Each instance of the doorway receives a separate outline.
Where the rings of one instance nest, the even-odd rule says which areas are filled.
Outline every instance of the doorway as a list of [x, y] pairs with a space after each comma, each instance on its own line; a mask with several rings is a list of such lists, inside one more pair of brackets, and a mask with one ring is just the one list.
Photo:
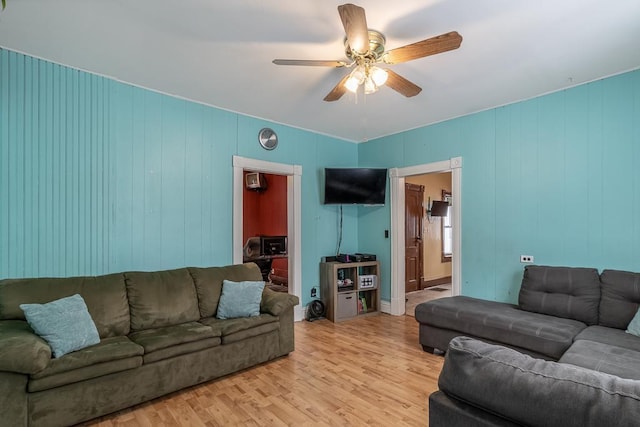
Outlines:
[[262, 275], [267, 287], [278, 292], [288, 292], [287, 205], [287, 176], [249, 171], [244, 171], [245, 187], [243, 191], [243, 241], [245, 242], [243, 250], [243, 262], [255, 262], [260, 267]]
[[[411, 248], [411, 221], [416, 221], [413, 215], [420, 215], [420, 229], [417, 242], [421, 245], [421, 261], [419, 274], [420, 280], [416, 286], [411, 286], [411, 281], [407, 280], [405, 284], [406, 300], [405, 314], [413, 316], [417, 305], [423, 302], [444, 297], [451, 296], [452, 225], [450, 219], [450, 205], [452, 183], [451, 172], [436, 172], [427, 174], [415, 175], [405, 177], [405, 188], [421, 188], [419, 202], [419, 209], [415, 213], [414, 201], [407, 197], [405, 201], [405, 253], [407, 269], [412, 264], [408, 263], [412, 257]], [[409, 273], [404, 271], [408, 278]]]
[[405, 182], [405, 293], [417, 292], [422, 289], [422, 284], [424, 276], [423, 239], [424, 191], [425, 187], [422, 185]]
[[403, 315], [405, 311], [405, 232], [405, 182], [407, 177], [425, 174], [445, 172], [451, 172], [451, 206], [450, 213], [452, 237], [451, 276], [451, 295], [457, 295], [461, 294], [461, 210], [462, 199], [461, 195], [462, 157], [456, 157], [448, 160], [403, 168], [394, 168], [390, 170], [391, 184], [391, 230], [392, 234], [391, 251], [391, 296], [388, 307], [383, 303], [383, 310], [393, 315]]
[[[302, 167], [298, 165], [291, 165], [264, 161], [237, 156], [233, 156], [233, 264], [239, 264], [243, 262], [244, 237], [243, 204], [243, 193], [245, 186], [245, 171], [251, 171], [286, 176], [287, 184], [287, 213], [288, 279], [288, 293], [298, 296], [302, 302], [301, 279], [301, 183]], [[299, 305], [294, 308], [294, 320], [299, 321], [304, 319], [304, 307]]]

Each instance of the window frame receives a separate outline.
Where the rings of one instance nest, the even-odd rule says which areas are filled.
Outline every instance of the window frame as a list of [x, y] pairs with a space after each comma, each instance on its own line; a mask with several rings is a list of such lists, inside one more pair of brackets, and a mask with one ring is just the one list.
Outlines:
[[444, 189], [441, 191], [442, 197], [442, 201], [449, 201], [449, 208], [446, 217], [441, 218], [441, 263], [452, 262], [452, 253], [445, 253], [445, 229], [450, 229], [449, 235], [451, 240], [450, 246], [452, 249], [453, 239], [452, 227], [451, 218], [451, 205], [452, 195], [451, 191], [445, 190]]

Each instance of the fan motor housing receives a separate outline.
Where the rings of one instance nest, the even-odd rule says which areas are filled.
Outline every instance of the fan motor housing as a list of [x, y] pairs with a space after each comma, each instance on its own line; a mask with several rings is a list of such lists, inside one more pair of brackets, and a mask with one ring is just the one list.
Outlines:
[[369, 48], [368, 52], [362, 55], [352, 51], [350, 46], [346, 37], [344, 38], [345, 53], [348, 58], [355, 61], [360, 57], [368, 57], [375, 61], [379, 59], [385, 51], [385, 46], [386, 40], [383, 34], [375, 30], [368, 29], [369, 43]]

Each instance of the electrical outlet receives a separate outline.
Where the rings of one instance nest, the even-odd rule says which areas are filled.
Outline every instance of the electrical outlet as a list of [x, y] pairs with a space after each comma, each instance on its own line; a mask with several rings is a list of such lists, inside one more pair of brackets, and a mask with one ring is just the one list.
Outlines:
[[313, 298], [317, 296], [317, 291], [316, 287], [313, 287], [311, 290], [311, 297]]
[[530, 255], [521, 255], [520, 258], [520, 262], [523, 263], [533, 263], [534, 261], [534, 257]]

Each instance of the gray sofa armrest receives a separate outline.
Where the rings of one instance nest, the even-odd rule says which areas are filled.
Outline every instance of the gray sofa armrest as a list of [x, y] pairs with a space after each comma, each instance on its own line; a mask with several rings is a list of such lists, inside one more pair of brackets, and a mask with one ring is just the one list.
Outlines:
[[571, 365], [535, 359], [514, 350], [465, 337], [457, 337], [451, 341], [439, 380], [439, 388], [448, 395], [469, 404], [517, 423], [532, 426], [550, 426], [577, 427], [610, 425], [621, 426], [636, 426], [640, 417], [640, 381], [624, 379], [614, 376]]
[[296, 296], [281, 292], [276, 292], [266, 287], [265, 286], [262, 296], [260, 307], [260, 311], [266, 313], [277, 316], [281, 315], [286, 309], [299, 304], [299, 298]]
[[51, 359], [51, 350], [48, 344], [41, 338], [35, 334], [25, 320], [2, 320], [0, 323], [0, 371], [12, 372], [26, 374], [34, 374], [44, 369], [48, 364]]

